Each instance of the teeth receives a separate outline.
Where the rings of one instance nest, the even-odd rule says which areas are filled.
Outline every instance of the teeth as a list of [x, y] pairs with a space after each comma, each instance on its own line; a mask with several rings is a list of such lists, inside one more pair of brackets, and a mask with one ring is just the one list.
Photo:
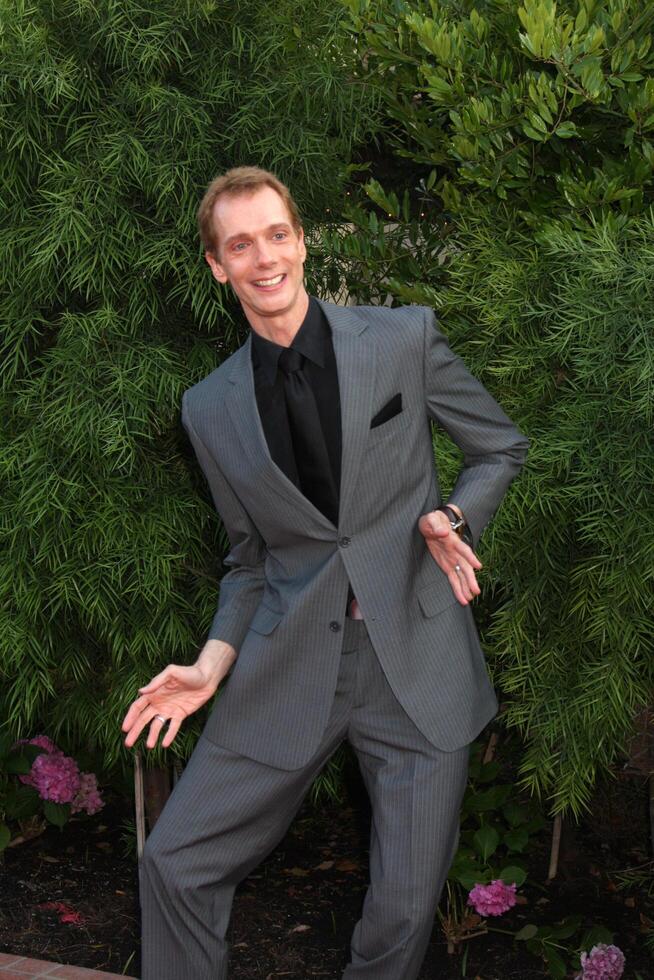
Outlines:
[[283, 279], [283, 273], [271, 279], [255, 281], [255, 285], [260, 286], [269, 286], [278, 284]]

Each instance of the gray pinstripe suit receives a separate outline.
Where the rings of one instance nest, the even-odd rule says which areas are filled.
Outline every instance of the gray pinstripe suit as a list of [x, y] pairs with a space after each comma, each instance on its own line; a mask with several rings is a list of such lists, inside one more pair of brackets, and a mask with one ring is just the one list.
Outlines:
[[[279, 841], [317, 771], [342, 738], [348, 737], [356, 751], [373, 806], [370, 889], [353, 937], [348, 980], [407, 980], [418, 975], [438, 899], [456, 841], [458, 809], [465, 782], [467, 746], [495, 713], [496, 703], [469, 608], [457, 604], [448, 581], [429, 554], [417, 526], [418, 518], [441, 503], [428, 420], [439, 422], [463, 451], [464, 463], [449, 499], [464, 511], [475, 542], [522, 464], [528, 443], [445, 342], [429, 309], [344, 308], [322, 303], [332, 331], [340, 388], [343, 443], [339, 527], [335, 527], [283, 474], [270, 458], [257, 410], [248, 342], [219, 368], [184, 395], [183, 420], [228, 533], [231, 549], [210, 636], [229, 642], [239, 651], [235, 667], [212, 713], [196, 751], [150, 839], [143, 862], [144, 980], [213, 980], [227, 976], [225, 934], [234, 886]], [[403, 412], [370, 430], [374, 414], [400, 391]], [[366, 624], [344, 618], [349, 581], [358, 600]]]

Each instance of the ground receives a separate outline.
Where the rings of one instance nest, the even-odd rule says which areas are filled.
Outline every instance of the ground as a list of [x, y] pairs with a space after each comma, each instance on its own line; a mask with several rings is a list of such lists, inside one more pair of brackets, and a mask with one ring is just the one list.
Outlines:
[[[316, 977], [338, 980], [346, 962], [349, 937], [360, 908], [366, 881], [367, 804], [356, 787], [342, 804], [305, 805], [284, 840], [264, 864], [243, 883], [237, 892], [232, 923], [232, 980], [307, 980]], [[137, 876], [132, 841], [124, 826], [132, 815], [114, 800], [98, 816], [71, 821], [62, 831], [52, 827], [30, 842], [7, 849], [4, 866], [0, 865], [0, 950], [136, 976], [140, 975]], [[545, 884], [549, 843], [545, 833], [529, 857], [530, 877], [521, 891], [526, 901], [492, 924], [514, 932], [527, 922], [543, 924], [582, 912], [588, 923], [608, 926], [628, 958], [625, 978], [649, 980], [654, 972], [643, 938], [654, 915], [654, 899], [644, 887], [619, 890], [612, 872], [648, 861], [646, 798], [642, 781], [622, 780], [598, 791], [592, 812], [573, 834], [560, 876], [550, 885]], [[470, 940], [457, 955], [448, 955], [440, 927], [436, 923], [420, 980], [539, 980], [548, 976], [542, 962], [504, 934], [493, 933]]]

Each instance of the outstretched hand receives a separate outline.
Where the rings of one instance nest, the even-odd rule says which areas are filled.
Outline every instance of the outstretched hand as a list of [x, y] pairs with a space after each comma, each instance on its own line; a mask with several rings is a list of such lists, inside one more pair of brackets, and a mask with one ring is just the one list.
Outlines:
[[217, 686], [215, 678], [208, 678], [197, 665], [189, 666], [169, 665], [146, 685], [139, 690], [139, 696], [131, 705], [122, 724], [122, 730], [126, 733], [125, 744], [128, 748], [132, 747], [145, 727], [150, 724], [146, 745], [148, 749], [154, 748], [166, 721], [169, 725], [160, 745], [166, 749], [173, 741], [184, 719], [202, 706], [215, 693]]
[[425, 539], [429, 552], [447, 577], [457, 600], [463, 605], [467, 605], [481, 591], [476, 579], [475, 572], [481, 569], [482, 565], [472, 549], [452, 530], [447, 516], [441, 511], [436, 510], [421, 516], [418, 523], [419, 530]]

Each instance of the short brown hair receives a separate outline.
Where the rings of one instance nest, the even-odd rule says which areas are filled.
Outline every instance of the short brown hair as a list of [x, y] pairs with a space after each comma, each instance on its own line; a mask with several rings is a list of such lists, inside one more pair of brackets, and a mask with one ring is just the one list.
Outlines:
[[296, 232], [300, 232], [302, 226], [298, 208], [289, 190], [275, 175], [261, 168], [252, 166], [242, 166], [231, 169], [214, 179], [209, 185], [198, 208], [197, 217], [200, 236], [205, 250], [217, 256], [219, 245], [214, 227], [213, 210], [219, 197], [252, 193], [266, 186], [271, 188], [279, 194], [285, 204], [291, 218], [291, 222]]

